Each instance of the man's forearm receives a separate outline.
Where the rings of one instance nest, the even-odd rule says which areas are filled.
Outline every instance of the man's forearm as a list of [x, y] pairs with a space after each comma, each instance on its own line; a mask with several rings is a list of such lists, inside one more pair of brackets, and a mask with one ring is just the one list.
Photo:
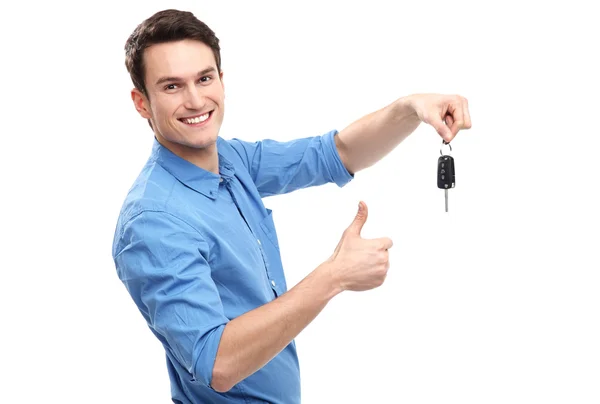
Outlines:
[[367, 115], [354, 122], [337, 134], [335, 138], [337, 148], [343, 163], [349, 172], [353, 174], [374, 164], [390, 152], [418, 127], [421, 121], [410, 104], [408, 98], [401, 98], [386, 107]]
[[286, 347], [322, 310], [331, 299], [341, 291], [330, 274], [331, 273], [324, 264], [287, 292], [271, 302], [231, 320], [226, 326], [222, 335], [213, 371], [212, 387], [218, 391], [226, 391], [261, 368]]

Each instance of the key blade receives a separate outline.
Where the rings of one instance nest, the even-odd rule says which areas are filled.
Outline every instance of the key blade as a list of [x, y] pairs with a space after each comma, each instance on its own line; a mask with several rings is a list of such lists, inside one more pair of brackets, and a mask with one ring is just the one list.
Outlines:
[[444, 190], [445, 194], [445, 212], [448, 212], [448, 189], [446, 189]]

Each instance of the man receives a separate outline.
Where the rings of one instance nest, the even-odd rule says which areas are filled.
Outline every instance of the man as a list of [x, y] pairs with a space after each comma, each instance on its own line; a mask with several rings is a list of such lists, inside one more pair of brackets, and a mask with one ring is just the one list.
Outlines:
[[224, 91], [219, 42], [212, 30], [188, 12], [165, 10], [150, 17], [136, 28], [126, 43], [126, 65], [135, 87], [130, 94], [138, 114], [149, 121], [155, 137], [152, 154], [128, 194], [119, 217], [114, 237], [113, 255], [118, 274], [148, 324], [165, 349], [174, 403], [300, 403], [299, 367], [294, 340], [332, 298], [346, 290], [359, 291], [376, 288], [383, 283], [389, 266], [388, 251], [393, 242], [387, 238], [364, 240], [359, 235], [367, 217], [367, 206], [360, 201], [357, 216], [344, 232], [332, 255], [292, 289], [287, 289], [271, 211], [265, 208], [260, 198], [332, 182], [341, 187], [353, 179], [355, 173], [379, 161], [423, 122], [431, 124], [448, 143], [459, 130], [471, 127], [467, 101], [461, 96], [415, 95], [403, 98], [357, 121], [342, 131], [285, 142], [266, 140], [251, 142], [238, 139], [225, 140], [218, 135], [224, 116]]

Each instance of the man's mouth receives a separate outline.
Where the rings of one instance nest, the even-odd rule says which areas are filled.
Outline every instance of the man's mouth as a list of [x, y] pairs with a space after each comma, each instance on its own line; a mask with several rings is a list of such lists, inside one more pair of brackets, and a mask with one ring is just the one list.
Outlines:
[[206, 121], [211, 116], [213, 111], [210, 111], [204, 114], [191, 117], [181, 118], [179, 118], [180, 121], [188, 125], [197, 125], [202, 123]]

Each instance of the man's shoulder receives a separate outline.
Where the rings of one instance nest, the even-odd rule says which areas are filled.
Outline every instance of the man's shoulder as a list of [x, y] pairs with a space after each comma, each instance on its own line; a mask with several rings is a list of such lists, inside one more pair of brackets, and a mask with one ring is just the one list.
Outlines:
[[119, 237], [123, 230], [124, 226], [137, 216], [145, 212], [163, 212], [167, 214], [171, 213], [172, 207], [168, 202], [172, 193], [173, 188], [177, 186], [177, 180], [156, 162], [150, 162], [144, 166], [128, 191], [123, 202], [118, 216], [117, 225], [115, 231], [115, 238]]
[[217, 141], [217, 146], [219, 154], [223, 156], [230, 160], [236, 160], [242, 158], [246, 153], [246, 149], [251, 146], [261, 142], [259, 141], [251, 142], [235, 137], [227, 139], [220, 136]]

